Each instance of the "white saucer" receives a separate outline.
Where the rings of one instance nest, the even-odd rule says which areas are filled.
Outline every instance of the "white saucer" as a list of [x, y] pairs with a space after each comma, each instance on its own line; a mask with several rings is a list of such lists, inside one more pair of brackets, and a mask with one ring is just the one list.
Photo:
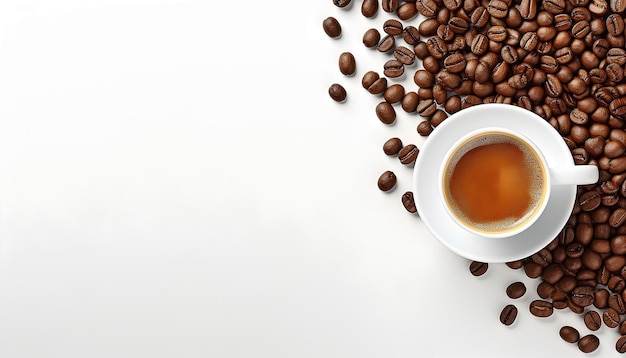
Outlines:
[[414, 175], [414, 190], [416, 206], [420, 217], [434, 236], [452, 251], [469, 259], [484, 262], [510, 262], [530, 256], [543, 248], [555, 238], [569, 219], [576, 197], [577, 185], [562, 185], [554, 186], [546, 208], [542, 216], [528, 229], [517, 235], [502, 239], [479, 237], [458, 226], [445, 210], [441, 201], [437, 195], [438, 171], [447, 150], [454, 142], [467, 133], [482, 127], [502, 125], [506, 123], [505, 127], [523, 134], [540, 147], [550, 167], [555, 166], [575, 165], [570, 151], [560, 134], [548, 123], [537, 115], [513, 105], [501, 104], [485, 104], [467, 108], [452, 115], [443, 122], [430, 134], [422, 148], [415, 164]]

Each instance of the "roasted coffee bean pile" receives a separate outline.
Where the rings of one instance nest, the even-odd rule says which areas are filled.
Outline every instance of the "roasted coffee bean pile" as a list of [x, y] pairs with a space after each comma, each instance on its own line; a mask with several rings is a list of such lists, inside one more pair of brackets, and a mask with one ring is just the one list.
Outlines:
[[[450, 115], [465, 108], [484, 103], [504, 103], [518, 106], [534, 112], [550, 123], [562, 136], [577, 164], [593, 164], [600, 168], [600, 179], [595, 185], [579, 186], [576, 204], [567, 224], [556, 238], [542, 250], [527, 258], [506, 264], [511, 268], [523, 270], [526, 275], [538, 281], [537, 292], [540, 298], [530, 303], [529, 312], [538, 317], [547, 317], [559, 310], [568, 309], [580, 315], [587, 328], [594, 332], [603, 325], [618, 330], [621, 336], [614, 347], [621, 353], [626, 351], [626, 81], [625, 19], [626, 0], [405, 0], [333, 0], [334, 5], [348, 12], [358, 7], [365, 18], [383, 17], [383, 27], [364, 29], [343, 29], [337, 19], [330, 17], [322, 21], [323, 30], [333, 40], [340, 39], [343, 31], [360, 31], [363, 46], [389, 56], [378, 68], [364, 70], [361, 82], [364, 92], [380, 99], [373, 112], [384, 125], [394, 125], [398, 109], [416, 117], [416, 132], [426, 137]], [[401, 165], [412, 166], [419, 155], [419, 148], [394, 137], [382, 145], [384, 155], [397, 157]], [[582, 352], [594, 352], [601, 342], [594, 334], [582, 336], [574, 329], [566, 325], [559, 332], [565, 342], [576, 343]], [[348, 52], [339, 55], [339, 71], [346, 76], [355, 76], [358, 59]], [[381, 191], [392, 192], [398, 179], [390, 169], [381, 174], [378, 184]], [[348, 96], [342, 84], [334, 83], [329, 88], [329, 95], [334, 101], [343, 102]], [[518, 310], [512, 303], [503, 310], [499, 320], [506, 325], [513, 324]], [[410, 213], [416, 213], [413, 192], [401, 194], [402, 206]], [[488, 270], [488, 263], [471, 262], [470, 270], [473, 275], [480, 276]], [[506, 291], [514, 296], [524, 293], [517, 287]]]

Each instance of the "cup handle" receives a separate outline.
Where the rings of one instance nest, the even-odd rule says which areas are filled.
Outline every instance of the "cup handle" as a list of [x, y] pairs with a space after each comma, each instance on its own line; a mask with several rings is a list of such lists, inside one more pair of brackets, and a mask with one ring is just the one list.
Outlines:
[[571, 166], [554, 167], [550, 168], [550, 172], [552, 185], [583, 185], [596, 183], [599, 178], [599, 173], [598, 168], [594, 165], [573, 165]]

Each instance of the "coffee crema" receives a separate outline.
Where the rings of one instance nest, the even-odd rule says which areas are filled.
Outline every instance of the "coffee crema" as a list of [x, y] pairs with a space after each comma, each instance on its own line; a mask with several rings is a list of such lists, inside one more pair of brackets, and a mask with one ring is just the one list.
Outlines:
[[494, 233], [511, 231], [533, 218], [539, 209], [545, 197], [546, 189], [544, 185], [547, 175], [538, 154], [528, 145], [512, 135], [496, 132], [483, 133], [466, 141], [451, 156], [446, 167], [443, 182], [446, 201], [452, 212], [462, 223], [478, 231]]

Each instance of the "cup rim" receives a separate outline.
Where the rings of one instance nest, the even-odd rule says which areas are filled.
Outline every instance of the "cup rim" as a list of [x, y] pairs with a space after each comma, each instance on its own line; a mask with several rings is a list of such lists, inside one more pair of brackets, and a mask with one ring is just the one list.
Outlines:
[[[539, 219], [546, 209], [549, 199], [551, 191], [551, 185], [550, 170], [546, 158], [535, 143], [523, 134], [505, 127], [495, 126], [486, 126], [467, 133], [454, 142], [447, 150], [441, 163], [438, 174], [438, 194], [445, 210], [449, 217], [459, 226], [472, 234], [488, 238], [500, 239], [514, 236], [521, 233], [530, 227]], [[485, 133], [501, 133], [516, 137], [530, 147], [539, 160], [543, 169], [544, 191], [536, 208], [529, 218], [521, 224], [510, 229], [497, 231], [487, 231], [465, 224], [447, 205], [448, 200], [445, 193], [444, 186], [445, 172], [449, 161], [462, 144]]]

